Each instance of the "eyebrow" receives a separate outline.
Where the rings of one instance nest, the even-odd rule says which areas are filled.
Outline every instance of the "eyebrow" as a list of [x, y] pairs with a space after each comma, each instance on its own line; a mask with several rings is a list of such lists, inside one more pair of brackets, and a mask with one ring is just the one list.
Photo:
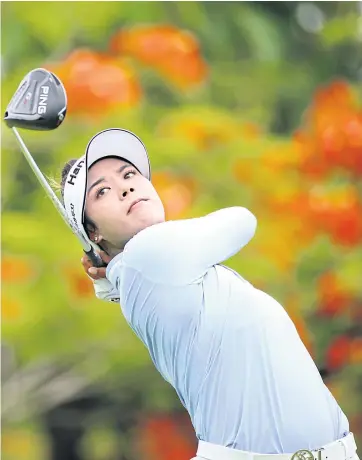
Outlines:
[[[99, 184], [105, 181], [105, 178], [103, 177], [101, 177], [92, 184], [88, 189], [87, 194], [89, 194], [91, 190]], [[117, 173], [121, 173], [122, 171], [128, 167], [132, 166], [128, 163], [123, 165], [117, 170]]]

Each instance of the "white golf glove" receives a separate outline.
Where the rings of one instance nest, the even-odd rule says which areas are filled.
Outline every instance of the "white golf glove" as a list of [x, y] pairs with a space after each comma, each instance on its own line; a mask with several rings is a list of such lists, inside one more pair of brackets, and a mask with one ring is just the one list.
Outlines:
[[111, 302], [115, 302], [119, 303], [120, 299], [119, 293], [117, 289], [113, 287], [113, 285], [106, 278], [102, 278], [97, 280], [95, 280], [89, 277], [92, 281], [94, 286], [95, 294], [98, 299]]
[[[97, 279], [92, 278], [87, 272], [90, 268], [92, 268], [90, 259], [84, 255], [82, 256], [81, 262], [86, 273], [88, 277], [92, 282], [94, 286], [95, 294], [98, 299], [111, 302], [115, 302], [119, 303], [120, 299], [119, 290], [114, 287], [107, 278], [103, 277]], [[105, 263], [109, 263], [111, 259], [105, 252], [100, 251], [100, 248], [93, 243], [92, 244], [93, 248], [100, 254]], [[104, 276], [104, 266], [102, 269], [103, 276]]]

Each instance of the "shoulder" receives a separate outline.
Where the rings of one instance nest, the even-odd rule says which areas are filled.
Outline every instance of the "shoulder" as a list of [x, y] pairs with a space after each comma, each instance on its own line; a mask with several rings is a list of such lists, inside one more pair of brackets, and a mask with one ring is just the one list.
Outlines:
[[[158, 246], [164, 242], [164, 244], [168, 244], [168, 240], [172, 234], [178, 226], [178, 221], [168, 221], [162, 223], [156, 224], [148, 227], [144, 229], [135, 235], [126, 245], [124, 249], [124, 253], [132, 255], [140, 250], [152, 251], [152, 248]], [[164, 240], [160, 240], [161, 237]]]
[[183, 230], [182, 221], [169, 221], [162, 223], [153, 225], [143, 230], [134, 236], [126, 245], [123, 252], [123, 264], [138, 271], [142, 272], [143, 276], [156, 282], [176, 282], [178, 278], [178, 274], [184, 270], [184, 261], [182, 255], [182, 245], [178, 243], [178, 236]]
[[155, 262], [159, 259], [160, 251], [167, 247], [169, 251], [172, 246], [172, 235], [177, 231], [178, 225], [178, 221], [168, 221], [162, 223], [153, 225], [141, 231], [132, 238], [126, 245], [123, 252], [125, 264], [134, 266], [140, 269], [144, 267], [148, 261]]

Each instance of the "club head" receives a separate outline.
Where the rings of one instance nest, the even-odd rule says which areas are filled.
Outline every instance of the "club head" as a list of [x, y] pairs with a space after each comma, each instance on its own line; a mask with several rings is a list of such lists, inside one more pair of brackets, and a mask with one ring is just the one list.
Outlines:
[[4, 116], [4, 120], [7, 126], [33, 130], [52, 130], [57, 128], [63, 121], [66, 115], [67, 103], [66, 93], [62, 83], [57, 76], [41, 67], [30, 72], [25, 76], [11, 100], [7, 108]]

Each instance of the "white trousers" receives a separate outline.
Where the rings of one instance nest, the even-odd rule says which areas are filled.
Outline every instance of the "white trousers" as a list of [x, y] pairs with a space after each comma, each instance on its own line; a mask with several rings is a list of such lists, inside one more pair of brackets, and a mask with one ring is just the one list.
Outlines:
[[196, 456], [191, 460], [359, 460], [358, 456], [356, 452], [357, 449], [353, 434], [350, 433], [343, 438], [328, 444], [315, 451], [301, 450], [295, 453], [285, 454], [261, 454], [243, 451], [208, 443], [200, 440]]

